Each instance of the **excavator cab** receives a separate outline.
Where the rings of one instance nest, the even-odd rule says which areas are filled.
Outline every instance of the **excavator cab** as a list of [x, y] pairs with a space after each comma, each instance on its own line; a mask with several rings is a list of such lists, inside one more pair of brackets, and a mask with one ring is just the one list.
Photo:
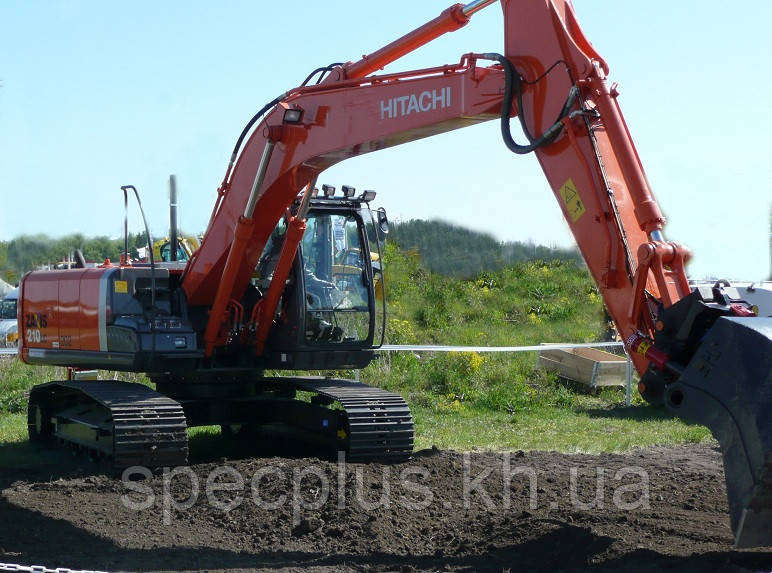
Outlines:
[[[306, 229], [299, 247], [280, 310], [280, 316], [267, 342], [264, 357], [266, 367], [277, 369], [338, 369], [363, 367], [373, 359], [373, 347], [380, 346], [383, 332], [376, 327], [383, 324], [382, 281], [380, 277], [380, 246], [384, 225], [375, 223], [376, 218], [363, 198], [325, 197], [313, 199], [306, 220]], [[286, 224], [282, 219], [274, 230], [258, 263], [253, 283], [262, 293], [268, 288], [283, 240]], [[386, 217], [382, 210], [377, 212], [379, 221]]]

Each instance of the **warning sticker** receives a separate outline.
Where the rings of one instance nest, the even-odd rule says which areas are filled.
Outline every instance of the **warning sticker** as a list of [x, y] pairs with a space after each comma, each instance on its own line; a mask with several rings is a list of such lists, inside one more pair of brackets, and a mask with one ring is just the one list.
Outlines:
[[116, 280], [114, 283], [114, 292], [117, 293], [121, 293], [125, 294], [128, 293], [128, 288], [127, 281], [121, 280]]
[[574, 223], [577, 222], [581, 216], [585, 213], [586, 209], [580, 197], [573, 181], [569, 178], [559, 190], [560, 195], [563, 200], [567, 211]]

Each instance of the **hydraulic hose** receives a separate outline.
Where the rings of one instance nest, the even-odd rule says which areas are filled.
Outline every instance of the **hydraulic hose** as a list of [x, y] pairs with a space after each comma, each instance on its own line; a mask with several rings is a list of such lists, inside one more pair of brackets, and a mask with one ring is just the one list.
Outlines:
[[[505, 91], [502, 104], [501, 119], [501, 131], [504, 142], [508, 149], [514, 153], [524, 155], [533, 151], [556, 140], [563, 128], [562, 119], [567, 116], [579, 93], [577, 86], [572, 86], [565, 102], [554, 124], [538, 137], [534, 138], [527, 125], [523, 112], [522, 83], [519, 75], [512, 64], [505, 56], [495, 53], [484, 53], [482, 58], [498, 62], [503, 68], [505, 75]], [[518, 118], [524, 133], [529, 142], [528, 146], [516, 143], [512, 136], [510, 122], [510, 112], [515, 95], [517, 99]]]
[[234, 163], [240, 148], [247, 134], [256, 122], [269, 110], [278, 104], [281, 100], [285, 98], [287, 94], [285, 92], [268, 103], [263, 106], [260, 111], [255, 114], [248, 122], [239, 136], [233, 150], [226, 175], [226, 179]]
[[306, 86], [311, 79], [316, 75], [321, 73], [320, 77], [317, 79], [316, 84], [318, 85], [324, 78], [324, 72], [330, 72], [335, 66], [341, 66], [346, 65], [342, 62], [335, 62], [326, 66], [320, 67], [311, 72], [300, 85], [301, 87]]
[[[275, 98], [263, 106], [247, 123], [240, 134], [234, 147], [223, 182], [223, 186], [227, 182], [238, 153], [245, 138], [251, 129], [263, 115], [275, 106], [287, 96], [287, 92], [285, 92]], [[318, 68], [311, 72], [301, 84], [303, 87], [317, 74], [331, 71], [335, 66], [342, 65], [342, 63], [336, 62], [326, 66]], [[317, 83], [322, 80], [322, 75]]]

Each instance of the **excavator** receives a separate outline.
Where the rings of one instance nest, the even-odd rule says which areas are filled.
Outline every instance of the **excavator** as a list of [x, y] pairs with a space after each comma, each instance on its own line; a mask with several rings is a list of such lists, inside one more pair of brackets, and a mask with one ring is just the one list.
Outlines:
[[[66, 380], [37, 385], [29, 394], [29, 439], [64, 442], [106, 456], [118, 464], [173, 465], [187, 462], [186, 427], [214, 423], [233, 433], [279, 423], [334, 445], [352, 460], [403, 460], [413, 449], [413, 420], [402, 397], [352, 380], [295, 375], [275, 376], [266, 372], [357, 369], [373, 361], [382, 337], [383, 319], [373, 285], [384, 284], [372, 262], [389, 223], [384, 210], [371, 211], [372, 192], [326, 186], [317, 192], [317, 178], [325, 169], [348, 158], [487, 121], [499, 121], [504, 145], [516, 155], [535, 154], [640, 377], [639, 391], [650, 403], [663, 404], [680, 418], [708, 426], [719, 441], [723, 455], [732, 527], [737, 547], [772, 546], [772, 318], [763, 316], [734, 288], [721, 283], [690, 288], [685, 269], [690, 251], [664, 236], [665, 219], [653, 195], [618, 102], [616, 86], [608, 81], [609, 67], [582, 32], [570, 0], [477, 0], [450, 6], [437, 17], [362, 59], [317, 68], [298, 86], [271, 100], [249, 121], [235, 143], [202, 244], [187, 262], [106, 265], [102, 267], [27, 273], [20, 286], [19, 305], [20, 356], [25, 363], [147, 372], [156, 389], [120, 381]], [[501, 7], [505, 29], [504, 53], [466, 53], [454, 64], [395, 73], [379, 73], [384, 66], [440, 36], [465, 26], [475, 13], [495, 3]], [[521, 143], [511, 133], [511, 119], [519, 120]]]

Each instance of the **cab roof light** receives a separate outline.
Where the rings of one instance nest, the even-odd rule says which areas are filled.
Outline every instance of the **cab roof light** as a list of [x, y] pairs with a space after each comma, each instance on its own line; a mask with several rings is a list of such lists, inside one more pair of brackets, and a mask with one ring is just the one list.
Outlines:
[[370, 201], [374, 200], [376, 196], [376, 192], [372, 190], [365, 190], [359, 198], [359, 200], [370, 203]]
[[301, 122], [303, 113], [303, 110], [298, 108], [290, 108], [285, 110], [283, 118], [283, 122], [289, 124], [296, 124]]
[[322, 184], [322, 189], [326, 198], [330, 198], [334, 196], [336, 188], [333, 186], [325, 184]]
[[346, 185], [342, 185], [342, 190], [345, 198], [351, 198], [354, 196], [355, 192], [356, 191], [354, 187]]

